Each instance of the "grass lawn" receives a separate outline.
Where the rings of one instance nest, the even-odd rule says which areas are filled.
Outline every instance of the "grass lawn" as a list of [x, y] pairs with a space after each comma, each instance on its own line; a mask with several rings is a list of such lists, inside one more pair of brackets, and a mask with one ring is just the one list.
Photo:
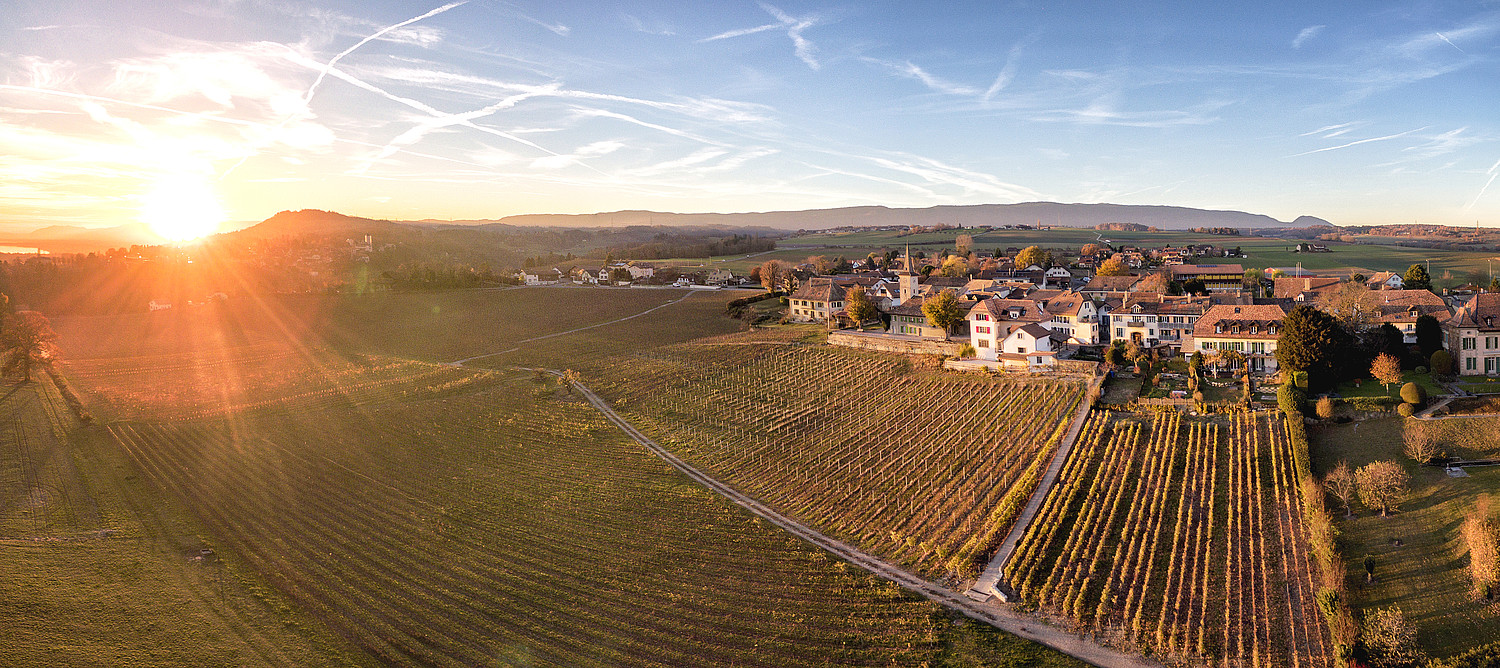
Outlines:
[[[1345, 519], [1335, 499], [1330, 504], [1340, 536], [1340, 552], [1344, 554], [1354, 606], [1365, 611], [1397, 605], [1420, 630], [1419, 640], [1431, 656], [1448, 657], [1500, 637], [1500, 607], [1482, 605], [1470, 599], [1466, 549], [1459, 533], [1460, 523], [1479, 495], [1500, 492], [1500, 468], [1469, 468], [1470, 477], [1450, 478], [1440, 469], [1417, 466], [1402, 454], [1402, 434], [1408, 420], [1385, 418], [1337, 425], [1319, 425], [1310, 430], [1314, 473], [1322, 477], [1342, 459], [1355, 468], [1376, 460], [1397, 460], [1412, 476], [1412, 492], [1393, 515], [1388, 518], [1354, 503], [1354, 517]], [[1455, 434], [1495, 434], [1496, 420], [1477, 419], [1432, 421]], [[1453, 439], [1444, 446], [1451, 454], [1474, 455], [1466, 446], [1483, 444]], [[1376, 581], [1366, 585], [1361, 561], [1366, 554], [1374, 556]]]
[[1456, 384], [1464, 390], [1477, 394], [1500, 393], [1500, 378], [1481, 375], [1460, 376]]
[[[1400, 389], [1406, 382], [1414, 382], [1423, 387], [1428, 396], [1446, 393], [1446, 390], [1435, 383], [1429, 374], [1420, 374], [1413, 371], [1404, 371], [1401, 384], [1393, 384], [1388, 387], [1373, 379], [1365, 379], [1358, 388], [1351, 382], [1343, 383], [1336, 387], [1335, 392], [1342, 397], [1346, 398], [1361, 397], [1389, 397], [1400, 398]], [[1497, 391], [1500, 391], [1500, 385], [1497, 385]]]

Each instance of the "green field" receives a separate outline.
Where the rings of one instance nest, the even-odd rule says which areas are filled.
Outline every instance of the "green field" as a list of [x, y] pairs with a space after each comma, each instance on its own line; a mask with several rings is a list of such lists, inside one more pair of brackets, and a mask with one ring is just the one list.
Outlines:
[[[972, 234], [976, 250], [986, 250], [1035, 245], [1076, 250], [1084, 245], [1106, 239], [1116, 245], [1136, 245], [1145, 248], [1185, 244], [1211, 244], [1226, 248], [1240, 247], [1248, 257], [1208, 259], [1204, 262], [1240, 263], [1246, 268], [1291, 267], [1300, 263], [1305, 269], [1342, 272], [1355, 267], [1365, 272], [1390, 271], [1402, 273], [1414, 263], [1429, 263], [1435, 283], [1446, 286], [1462, 283], [1470, 272], [1489, 273], [1488, 260], [1499, 259], [1494, 253], [1436, 250], [1369, 243], [1326, 242], [1332, 253], [1296, 253], [1296, 241], [1265, 237], [1209, 235], [1175, 231], [1151, 232], [1098, 231], [1080, 228], [1055, 228], [1047, 230], [994, 230], [978, 233], [974, 230], [953, 230], [912, 234], [899, 234], [895, 232], [859, 232], [805, 235], [783, 241], [775, 254], [753, 259], [760, 261], [774, 257], [786, 260], [801, 260], [811, 255], [842, 254], [851, 259], [863, 257], [870, 251], [902, 248], [908, 244], [929, 254], [951, 248], [958, 233]], [[727, 266], [739, 273], [732, 261]], [[792, 250], [789, 246], [810, 246]], [[747, 272], [751, 263], [743, 260]]]
[[[1500, 492], [1500, 469], [1489, 467], [1467, 469], [1469, 477], [1451, 478], [1440, 468], [1418, 466], [1402, 454], [1403, 428], [1441, 429], [1443, 449], [1455, 457], [1494, 456], [1500, 447], [1500, 418], [1473, 418], [1421, 421], [1386, 418], [1342, 424], [1321, 425], [1309, 429], [1315, 475], [1322, 476], [1343, 459], [1356, 468], [1374, 460], [1399, 461], [1411, 475], [1412, 493], [1389, 518], [1354, 503], [1354, 517], [1345, 519], [1338, 501], [1330, 499], [1329, 508], [1340, 534], [1340, 552], [1346, 559], [1350, 593], [1357, 609], [1368, 610], [1396, 605], [1419, 627], [1419, 641], [1431, 656], [1447, 657], [1500, 638], [1500, 618], [1495, 607], [1471, 599], [1466, 550], [1458, 526], [1480, 495]], [[1366, 584], [1362, 560], [1367, 553], [1376, 559], [1375, 582]]]
[[[71, 494], [43, 525], [10, 525], [0, 599], [7, 601], [5, 627], [26, 629], [22, 642], [0, 643], [6, 665], [57, 665], [57, 650], [74, 637], [80, 663], [130, 665], [526, 664], [555, 665], [1080, 665], [1047, 649], [961, 619], [801, 543], [698, 487], [647, 454], [556, 383], [502, 368], [528, 364], [578, 368], [590, 385], [642, 355], [688, 342], [796, 341], [813, 331], [798, 327], [739, 333], [744, 324], [722, 317], [729, 293], [538, 288], [455, 293], [269, 298], [214, 311], [58, 320], [69, 378], [103, 424], [77, 427], [52, 391], [45, 413], [10, 412], [31, 430], [52, 424], [74, 447], [77, 483], [93, 495]], [[90, 515], [82, 500], [127, 497], [129, 513]], [[103, 526], [119, 534], [34, 547], [55, 532], [94, 534]], [[6, 468], [8, 490], [28, 489], [25, 464]], [[446, 361], [493, 353], [475, 362], [495, 370], [455, 368]], [[111, 633], [91, 634], [91, 612], [110, 624]], [[76, 551], [72, 560], [40, 564], [53, 551]], [[659, 305], [651, 315], [591, 328]], [[108, 601], [128, 601], [99, 614]]]

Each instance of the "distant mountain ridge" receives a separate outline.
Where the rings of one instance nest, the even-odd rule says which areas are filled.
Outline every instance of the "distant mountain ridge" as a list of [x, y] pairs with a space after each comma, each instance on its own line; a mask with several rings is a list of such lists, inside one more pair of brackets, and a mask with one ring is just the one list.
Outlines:
[[[844, 227], [930, 226], [941, 224], [960, 226], [1040, 225], [1091, 228], [1104, 224], [1141, 225], [1164, 230], [1183, 230], [1199, 227], [1275, 230], [1332, 225], [1326, 219], [1303, 215], [1289, 223], [1261, 214], [1170, 206], [1033, 202], [1014, 204], [946, 205], [922, 208], [892, 208], [884, 206], [862, 206], [794, 211], [723, 213], [678, 213], [631, 210], [585, 214], [524, 214], [495, 219], [393, 221], [360, 217], [314, 209], [280, 212], [263, 221], [223, 235], [234, 237], [267, 238], [303, 235], [385, 235], [451, 229], [505, 230], [522, 227], [611, 228], [643, 226], [785, 230], [817, 230]], [[55, 252], [83, 252], [121, 246], [165, 243], [145, 225], [132, 224], [107, 229], [54, 225], [27, 233], [0, 234], [0, 242], [39, 247]]]
[[882, 206], [864, 206], [814, 210], [737, 213], [669, 213], [645, 211], [622, 211], [592, 214], [526, 214], [506, 217], [493, 222], [522, 226], [608, 227], [630, 225], [711, 225], [760, 226], [784, 229], [824, 229], [848, 226], [930, 225], [947, 224], [963, 226], [1037, 224], [1076, 227], [1091, 227], [1107, 223], [1133, 223], [1165, 230], [1179, 230], [1197, 227], [1231, 227], [1241, 229], [1279, 228], [1330, 223], [1314, 216], [1302, 216], [1290, 223], [1261, 214], [1169, 206], [1032, 202], [1015, 204], [947, 205], [924, 208], [893, 208]]

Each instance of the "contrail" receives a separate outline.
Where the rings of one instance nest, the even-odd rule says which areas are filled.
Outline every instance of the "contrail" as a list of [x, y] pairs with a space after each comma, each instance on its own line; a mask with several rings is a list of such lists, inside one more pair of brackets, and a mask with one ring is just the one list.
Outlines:
[[1459, 47], [1440, 32], [1433, 33], [1442, 40], [1461, 52], [1468, 53]]
[[1498, 160], [1487, 172], [1490, 177], [1486, 183], [1474, 198], [1464, 209], [1466, 213], [1473, 208], [1484, 195], [1487, 190], [1500, 174], [1500, 160]]
[[372, 34], [335, 56], [326, 64], [306, 93], [304, 99], [304, 103], [309, 102], [326, 75], [341, 59], [367, 43], [391, 31], [442, 13], [461, 5], [466, 4], [469, 0], [458, 0], [430, 11], [424, 14], [387, 27]]
[[[319, 73], [304, 95], [303, 102], [304, 107], [309, 104], [325, 77], [341, 59], [367, 43], [389, 32], [447, 11], [461, 5], [465, 4], [470, 0], [458, 0], [430, 11], [424, 14], [384, 28], [364, 38], [352, 46], [341, 52], [321, 67]], [[241, 166], [265, 144], [261, 144], [223, 172], [217, 179], [221, 182]], [[284, 119], [273, 128], [279, 131], [295, 116], [295, 112]]]
[[1367, 143], [1388, 140], [1411, 134], [1426, 129], [1431, 126], [1424, 126], [1424, 127], [1404, 132], [1386, 136], [1359, 140], [1341, 145], [1337, 146], [1322, 148], [1292, 155], [1287, 157], [1296, 157], [1340, 149]]

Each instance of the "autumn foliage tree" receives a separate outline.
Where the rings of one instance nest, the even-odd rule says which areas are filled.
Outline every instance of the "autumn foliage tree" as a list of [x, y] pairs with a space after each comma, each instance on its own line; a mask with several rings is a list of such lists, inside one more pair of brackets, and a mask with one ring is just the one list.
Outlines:
[[1016, 255], [1014, 262], [1016, 268], [1021, 269], [1034, 265], [1036, 265], [1045, 269], [1051, 264], [1052, 260], [1051, 253], [1037, 246], [1033, 245], [1025, 248]]
[[869, 299], [863, 286], [857, 284], [849, 291], [846, 301], [846, 312], [855, 323], [862, 324], [867, 321], [872, 320], [876, 317], [877, 311], [874, 305]]
[[1398, 359], [1386, 353], [1381, 353], [1375, 357], [1371, 364], [1370, 371], [1371, 376], [1382, 383], [1389, 392], [1390, 385], [1401, 382], [1402, 377], [1400, 363]]
[[1129, 275], [1129, 268], [1120, 258], [1111, 257], [1100, 264], [1096, 272], [1097, 276], [1122, 276]]
[[942, 328], [946, 332], [951, 332], [953, 327], [964, 320], [965, 314], [958, 300], [956, 292], [951, 289], [945, 289], [937, 295], [924, 301], [921, 308], [924, 315], [931, 325]]

